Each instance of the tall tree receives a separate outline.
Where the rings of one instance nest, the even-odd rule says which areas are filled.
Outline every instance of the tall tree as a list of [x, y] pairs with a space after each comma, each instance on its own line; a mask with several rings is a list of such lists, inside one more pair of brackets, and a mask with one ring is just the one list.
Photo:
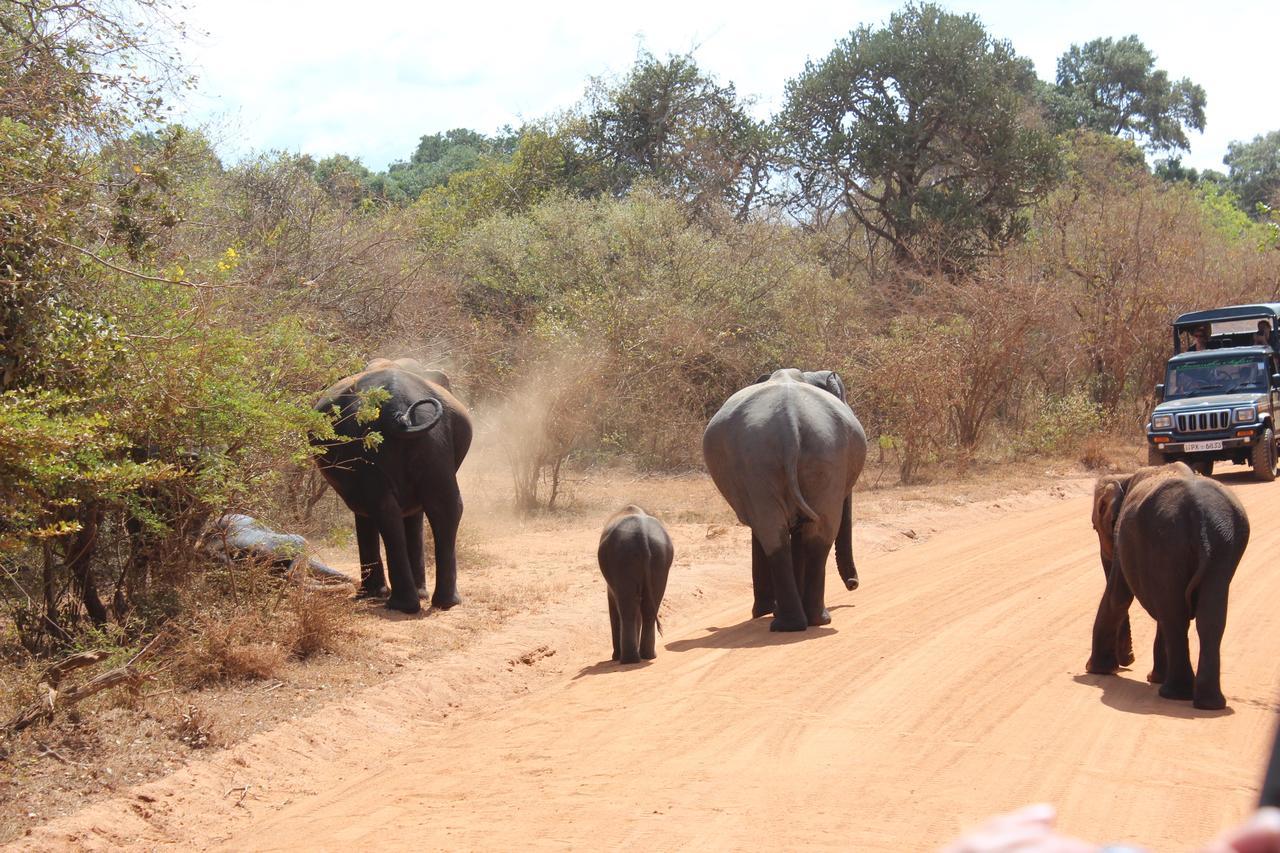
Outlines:
[[888, 243], [894, 259], [920, 267], [955, 269], [1022, 234], [1026, 226], [1022, 211], [1051, 188], [1059, 169], [1059, 154], [1052, 136], [1039, 126], [1032, 104], [1036, 81], [1030, 62], [1016, 54], [1009, 42], [993, 38], [975, 16], [951, 14], [934, 5], [908, 5], [881, 28], [861, 27], [787, 85], [787, 102], [779, 120], [790, 170], [797, 181], [793, 204], [801, 219], [817, 227], [835, 226], [849, 246], [862, 234]]
[[1229, 167], [1228, 183], [1239, 199], [1241, 207], [1250, 215], [1258, 219], [1267, 208], [1274, 210], [1280, 207], [1280, 129], [1264, 135], [1258, 135], [1250, 142], [1235, 141], [1229, 144], [1223, 163]]
[[1150, 150], [1190, 150], [1186, 130], [1204, 131], [1206, 97], [1204, 89], [1187, 78], [1171, 81], [1167, 72], [1155, 67], [1156, 57], [1134, 34], [1120, 39], [1099, 38], [1082, 45], [1074, 45], [1058, 59], [1056, 88], [1050, 101], [1050, 110], [1062, 128], [1084, 128], [1135, 139], [1143, 139]]
[[602, 191], [621, 198], [638, 179], [647, 178], [698, 208], [717, 201], [730, 204], [742, 218], [758, 203], [767, 177], [770, 143], [767, 129], [748, 115], [732, 84], [723, 85], [701, 71], [690, 55], [672, 55], [661, 61], [643, 51], [628, 75], [615, 85], [597, 80], [588, 94], [585, 117], [577, 131], [584, 154], [603, 171]]

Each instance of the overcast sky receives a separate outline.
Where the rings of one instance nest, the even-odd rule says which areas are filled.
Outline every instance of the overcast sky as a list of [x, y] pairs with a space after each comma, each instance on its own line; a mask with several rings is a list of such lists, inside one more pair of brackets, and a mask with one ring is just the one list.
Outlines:
[[[576, 104], [591, 76], [616, 76], [631, 67], [641, 46], [656, 55], [691, 52], [702, 69], [756, 100], [755, 112], [764, 119], [780, 106], [786, 81], [802, 71], [807, 60], [820, 60], [857, 25], [883, 23], [901, 2], [818, 2], [814, 0], [594, 2], [457, 2], [314, 0], [189, 0], [191, 30], [204, 31], [187, 48], [200, 79], [198, 95], [186, 100], [186, 122], [212, 121], [222, 154], [232, 159], [252, 150], [281, 149], [325, 156], [339, 152], [358, 157], [373, 170], [409, 156], [421, 136], [460, 126], [491, 133], [503, 125], [542, 118]], [[1032, 59], [1042, 79], [1053, 80], [1057, 57], [1071, 45], [1102, 36], [1138, 35], [1173, 79], [1187, 76], [1207, 90], [1207, 132], [1192, 133], [1187, 165], [1221, 170], [1228, 142], [1280, 129], [1280, 3], [1275, 0], [1219, 0], [1215, 2], [1127, 2], [1123, 0], [974, 0], [942, 4], [952, 11], [976, 13], [993, 35], [1009, 39], [1019, 53]]]

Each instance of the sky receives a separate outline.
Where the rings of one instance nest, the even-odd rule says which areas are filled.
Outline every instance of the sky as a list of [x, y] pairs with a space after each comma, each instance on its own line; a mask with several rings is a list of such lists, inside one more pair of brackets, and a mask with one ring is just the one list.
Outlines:
[[[412, 154], [420, 137], [459, 126], [491, 134], [501, 127], [545, 118], [578, 103], [591, 77], [613, 78], [626, 73], [642, 48], [659, 57], [691, 52], [700, 68], [753, 100], [756, 116], [765, 119], [782, 106], [786, 82], [803, 72], [806, 61], [820, 61], [856, 26], [882, 24], [902, 3], [728, 0], [623, 2], [558, 2], [546, 0], [432, 3], [419, 0], [309, 0], [188, 0], [185, 19], [195, 34], [184, 50], [200, 80], [196, 93], [183, 96], [179, 119], [208, 126], [223, 157], [233, 160], [250, 152], [277, 149], [325, 156], [344, 152], [377, 171]], [[1187, 76], [1207, 90], [1206, 132], [1190, 134], [1192, 152], [1183, 155], [1184, 165], [1221, 170], [1228, 143], [1280, 129], [1280, 75], [1276, 59], [1280, 38], [1280, 2], [1273, 0], [1130, 2], [1123, 0], [974, 0], [942, 3], [950, 12], [974, 12], [994, 36], [1010, 40], [1017, 52], [1032, 59], [1041, 78], [1053, 81], [1057, 58], [1073, 43], [1136, 33], [1174, 80]]]

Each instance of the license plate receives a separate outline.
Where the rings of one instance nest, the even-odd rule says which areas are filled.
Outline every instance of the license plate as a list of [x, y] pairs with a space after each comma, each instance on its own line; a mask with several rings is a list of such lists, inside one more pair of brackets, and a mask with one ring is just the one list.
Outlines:
[[1210, 451], [1217, 451], [1223, 449], [1223, 442], [1220, 440], [1212, 441], [1190, 442], [1183, 444], [1183, 451], [1188, 453]]

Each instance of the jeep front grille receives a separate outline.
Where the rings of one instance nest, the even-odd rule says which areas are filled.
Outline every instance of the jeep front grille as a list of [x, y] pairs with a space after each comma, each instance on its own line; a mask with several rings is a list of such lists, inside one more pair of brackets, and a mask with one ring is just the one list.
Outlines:
[[1176, 418], [1177, 430], [1182, 433], [1220, 431], [1228, 429], [1231, 423], [1231, 410], [1213, 410], [1178, 414]]

